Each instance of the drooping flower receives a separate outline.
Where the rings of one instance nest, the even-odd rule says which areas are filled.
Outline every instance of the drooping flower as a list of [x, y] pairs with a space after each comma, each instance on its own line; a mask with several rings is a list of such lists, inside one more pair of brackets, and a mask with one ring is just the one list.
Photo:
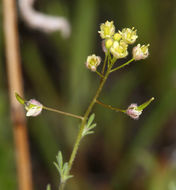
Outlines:
[[110, 47], [110, 51], [115, 58], [117, 58], [117, 59], [126, 57], [128, 55], [128, 51], [127, 50], [128, 46], [122, 39], [120, 42], [116, 41], [115, 40], [111, 48]]
[[112, 20], [111, 22], [107, 21], [105, 21], [107, 22], [101, 24], [100, 27], [100, 31], [97, 32], [100, 33], [101, 38], [104, 39], [110, 38], [114, 35], [115, 31], [115, 27]]
[[87, 59], [86, 63], [85, 63], [87, 68], [94, 72], [95, 72], [97, 68], [101, 61], [101, 58], [100, 57], [95, 55], [96, 54], [93, 54], [87, 57]]
[[139, 43], [138, 45], [134, 47], [132, 53], [133, 53], [133, 57], [135, 60], [139, 60], [147, 58], [149, 54], [149, 49], [148, 51], [149, 44], [147, 45], [142, 45], [142, 47]]
[[142, 110], [138, 110], [137, 108], [138, 108], [137, 104], [133, 104], [135, 103], [132, 104], [127, 108], [126, 113], [127, 115], [134, 119], [138, 119], [141, 114], [142, 114]]
[[118, 32], [121, 34], [122, 38], [124, 41], [125, 42], [128, 44], [133, 44], [136, 40], [138, 37], [137, 33], [136, 35], [137, 30], [135, 30], [134, 26], [132, 29], [128, 28], [121, 29], [123, 30]]
[[30, 99], [29, 101], [26, 101], [24, 105], [25, 105], [25, 109], [27, 110], [26, 116], [38, 116], [41, 112], [43, 108], [43, 105], [41, 103], [34, 99]]
[[133, 103], [127, 108], [126, 113], [127, 115], [134, 119], [138, 119], [140, 115], [141, 115], [143, 110], [154, 100], [154, 97], [150, 98], [149, 100], [138, 106], [136, 106], [138, 105]]

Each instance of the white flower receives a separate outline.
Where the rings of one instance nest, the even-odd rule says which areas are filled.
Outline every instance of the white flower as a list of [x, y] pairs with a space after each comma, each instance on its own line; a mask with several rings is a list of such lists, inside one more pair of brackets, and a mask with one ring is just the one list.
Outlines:
[[134, 119], [138, 119], [141, 114], [142, 114], [142, 110], [138, 110], [137, 108], [138, 108], [137, 104], [132, 104], [127, 108], [126, 113], [127, 115]]
[[125, 28], [121, 31], [118, 32], [121, 34], [123, 40], [128, 44], [133, 44], [136, 40], [138, 37], [136, 33], [136, 30], [134, 28], [134, 26], [132, 29], [128, 28]]
[[104, 39], [110, 38], [114, 35], [115, 31], [115, 27], [112, 20], [111, 22], [107, 21], [105, 21], [107, 22], [101, 24], [100, 27], [100, 31], [97, 32], [100, 33], [101, 38]]
[[87, 57], [87, 59], [86, 63], [85, 63], [87, 68], [94, 72], [95, 72], [97, 68], [101, 61], [101, 58], [100, 57], [95, 55], [96, 54], [92, 54], [92, 55]]
[[25, 108], [27, 111], [26, 116], [37, 116], [41, 113], [43, 106], [41, 103], [34, 99], [30, 99], [29, 101], [25, 102]]
[[114, 57], [118, 59], [119, 58], [123, 58], [127, 56], [128, 54], [127, 48], [128, 46], [122, 39], [120, 42], [116, 41], [115, 40], [111, 48], [110, 47], [110, 51]]
[[133, 58], [136, 60], [144, 59], [148, 57], [149, 53], [148, 46], [149, 48], [149, 44], [147, 45], [142, 45], [142, 47], [139, 43], [138, 45], [134, 47], [132, 52], [133, 54]]

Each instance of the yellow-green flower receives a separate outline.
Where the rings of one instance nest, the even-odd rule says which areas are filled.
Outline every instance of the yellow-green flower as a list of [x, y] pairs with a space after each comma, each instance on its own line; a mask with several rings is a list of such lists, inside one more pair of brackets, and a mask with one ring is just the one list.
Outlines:
[[110, 38], [114, 35], [115, 31], [115, 27], [112, 20], [111, 22], [107, 21], [105, 21], [107, 22], [101, 24], [100, 27], [100, 31], [97, 32], [100, 33], [101, 38], [104, 39]]
[[101, 61], [101, 58], [100, 57], [95, 55], [96, 54], [92, 54], [92, 55], [87, 57], [87, 59], [86, 63], [85, 63], [87, 68], [94, 72], [95, 72], [97, 68]]
[[136, 31], [134, 27], [131, 29], [129, 28], [125, 28], [121, 31], [118, 32], [121, 34], [122, 38], [124, 41], [125, 42], [128, 44], [133, 44], [136, 40], [138, 37], [136, 33], [137, 29]]
[[111, 48], [110, 47], [110, 51], [115, 58], [117, 58], [117, 59], [126, 57], [128, 55], [128, 51], [127, 50], [128, 46], [122, 39], [120, 42], [116, 41], [115, 40]]
[[122, 37], [120, 33], [115, 33], [113, 37], [114, 40], [116, 41], [120, 41]]
[[139, 43], [138, 45], [134, 47], [132, 52], [133, 54], [133, 58], [136, 60], [144, 59], [148, 57], [149, 53], [148, 46], [149, 48], [149, 44], [147, 45], [142, 45], [142, 47]]

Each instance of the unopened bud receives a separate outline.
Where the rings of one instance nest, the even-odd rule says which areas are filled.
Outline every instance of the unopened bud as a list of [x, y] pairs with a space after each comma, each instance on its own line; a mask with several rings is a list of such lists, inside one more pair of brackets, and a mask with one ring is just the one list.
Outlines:
[[105, 45], [106, 49], [110, 49], [113, 44], [114, 40], [113, 42], [113, 39], [110, 38], [105, 41]]
[[34, 99], [30, 99], [29, 101], [25, 102], [25, 108], [27, 111], [26, 116], [37, 116], [41, 113], [43, 106], [41, 103]]
[[132, 118], [134, 119], [138, 119], [141, 114], [142, 114], [142, 110], [140, 111], [136, 108], [138, 108], [137, 104], [131, 104], [126, 111], [126, 114]]
[[115, 41], [119, 41], [122, 37], [120, 33], [115, 33], [113, 37], [113, 38]]

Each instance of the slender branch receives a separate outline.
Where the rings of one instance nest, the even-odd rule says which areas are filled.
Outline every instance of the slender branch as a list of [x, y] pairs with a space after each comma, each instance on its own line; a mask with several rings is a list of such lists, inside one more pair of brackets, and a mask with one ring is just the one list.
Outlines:
[[101, 73], [96, 70], [95, 72], [102, 78], [104, 78], [104, 77]]
[[105, 70], [107, 58], [108, 57], [108, 53], [109, 52], [105, 53], [105, 59], [103, 64], [102, 71], [101, 72], [103, 76]]
[[56, 113], [68, 116], [79, 119], [83, 120], [84, 118], [81, 116], [74, 114], [66, 112], [61, 111], [53, 108], [48, 108], [50, 107], [43, 106], [43, 109], [54, 112], [56, 112]]
[[13, 132], [15, 144], [16, 160], [17, 169], [18, 175], [18, 180], [19, 190], [32, 190], [32, 178], [30, 158], [28, 140], [26, 124], [25, 116], [24, 111], [20, 105], [15, 98], [14, 93], [16, 91], [23, 95], [23, 84], [21, 68], [20, 60], [19, 41], [18, 36], [17, 19], [16, 0], [3, 0], [3, 7], [4, 29], [6, 53], [6, 60], [8, 79], [10, 100], [11, 112], [11, 116], [13, 124]]
[[134, 58], [132, 58], [132, 59], [125, 63], [120, 66], [117, 67], [111, 70], [110, 73], [111, 73], [120, 69], [129, 64], [133, 61], [134, 61]]
[[105, 104], [101, 102], [98, 100], [96, 100], [96, 104], [97, 103], [106, 108], [119, 112], [125, 113], [127, 111], [125, 110], [121, 109], [114, 107], [113, 107], [110, 105]]

